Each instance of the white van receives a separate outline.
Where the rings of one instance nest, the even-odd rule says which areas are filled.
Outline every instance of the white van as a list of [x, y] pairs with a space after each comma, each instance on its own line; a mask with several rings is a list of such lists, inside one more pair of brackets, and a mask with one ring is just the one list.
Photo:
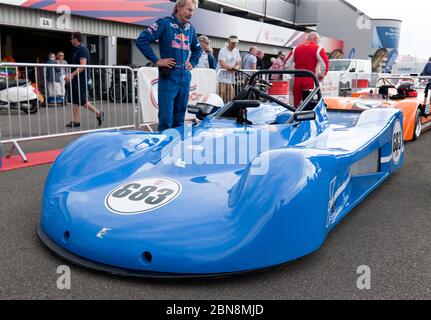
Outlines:
[[372, 63], [370, 60], [350, 59], [331, 59], [329, 71], [326, 80], [332, 84], [332, 88], [331, 92], [336, 93], [340, 96], [350, 96], [354, 92], [361, 90], [370, 85], [372, 69]]
[[393, 70], [392, 74], [399, 75], [406, 75], [404, 74], [413, 75], [420, 75], [424, 69], [427, 63], [426, 61], [422, 61], [418, 62], [404, 62], [396, 63], [393, 69]]
[[331, 59], [330, 61], [330, 65], [329, 72], [346, 73], [372, 73], [372, 63], [370, 60], [350, 59]]

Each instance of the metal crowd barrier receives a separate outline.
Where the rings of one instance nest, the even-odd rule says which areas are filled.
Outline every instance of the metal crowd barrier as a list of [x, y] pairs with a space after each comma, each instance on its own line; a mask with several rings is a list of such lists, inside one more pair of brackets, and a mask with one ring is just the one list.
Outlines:
[[[137, 97], [137, 83], [136, 70], [126, 66], [69, 65], [52, 64], [0, 63], [0, 145], [12, 144], [8, 157], [16, 150], [26, 163], [27, 159], [19, 144], [19, 142], [68, 136], [104, 130], [140, 128], [140, 112]], [[91, 112], [84, 107], [79, 107], [80, 115], [80, 127], [66, 128], [67, 124], [73, 121], [73, 111], [71, 106], [84, 99], [86, 95], [89, 107], [93, 106], [104, 114], [104, 121], [100, 127], [97, 122], [95, 113]], [[65, 77], [71, 73], [76, 68], [83, 70], [77, 76], [77, 80], [65, 82]]]
[[[402, 74], [365, 73], [344, 73], [330, 72], [321, 83], [322, 92], [324, 96], [331, 96], [348, 97], [357, 92], [374, 89], [377, 85], [378, 81], [383, 78], [391, 79], [395, 87], [401, 81], [411, 79], [415, 82], [415, 86], [420, 92], [425, 89], [427, 82], [431, 81], [431, 77], [421, 77], [416, 75]], [[254, 70], [241, 70], [237, 72], [233, 72], [233, 82], [231, 85], [233, 89], [233, 95], [237, 95], [247, 84], [247, 76], [245, 73], [253, 74]], [[283, 79], [272, 79], [267, 77], [264, 79], [274, 85], [278, 82], [284, 83], [288, 81], [289, 94], [285, 95], [291, 105], [293, 105], [293, 95], [289, 93], [293, 87], [294, 77], [283, 77]], [[217, 72], [218, 85], [220, 82], [220, 76], [222, 72], [227, 72], [226, 70], [222, 69]], [[219, 92], [221, 88], [219, 84], [217, 93], [223, 97], [223, 92]], [[272, 93], [276, 95], [280, 93]]]
[[421, 77], [416, 75], [402, 74], [367, 73], [329, 73], [322, 84], [324, 95], [333, 96], [348, 97], [355, 93], [369, 89], [374, 89], [377, 85], [379, 80], [383, 79], [391, 80], [392, 84], [396, 86], [403, 80], [413, 80], [418, 90], [425, 89], [427, 83], [430, 79], [430, 77]]

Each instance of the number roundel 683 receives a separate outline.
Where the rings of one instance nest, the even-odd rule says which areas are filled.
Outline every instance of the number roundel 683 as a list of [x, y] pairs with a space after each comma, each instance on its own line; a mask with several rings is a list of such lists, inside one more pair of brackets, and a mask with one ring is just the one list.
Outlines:
[[121, 215], [133, 215], [142, 214], [154, 210], [163, 206], [174, 200], [181, 192], [182, 187], [179, 182], [171, 179], [161, 179], [153, 178], [151, 179], [145, 179], [128, 182], [116, 188], [109, 193], [105, 200], [106, 207], [113, 213]]

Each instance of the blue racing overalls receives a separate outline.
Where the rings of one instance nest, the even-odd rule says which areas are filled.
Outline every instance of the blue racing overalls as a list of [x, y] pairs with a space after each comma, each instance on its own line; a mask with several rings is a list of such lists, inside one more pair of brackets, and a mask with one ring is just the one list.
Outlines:
[[198, 64], [202, 50], [199, 43], [194, 27], [189, 23], [183, 24], [173, 15], [158, 20], [141, 34], [137, 40], [136, 45], [146, 58], [155, 63], [159, 60], [152, 49], [151, 44], [159, 40], [160, 55], [161, 59], [174, 58], [177, 65], [171, 70], [169, 77], [165, 78], [159, 75], [158, 90], [159, 120], [159, 131], [177, 127], [183, 126], [188, 103], [191, 79], [191, 72], [185, 67], [188, 60], [194, 68]]

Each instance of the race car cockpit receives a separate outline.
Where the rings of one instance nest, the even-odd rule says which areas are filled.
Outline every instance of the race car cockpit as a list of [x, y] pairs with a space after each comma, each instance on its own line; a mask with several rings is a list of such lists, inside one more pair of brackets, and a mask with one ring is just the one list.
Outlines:
[[[401, 78], [389, 77], [380, 78], [377, 82], [377, 91], [380, 98], [387, 100], [400, 100], [408, 98], [414, 98], [418, 97], [418, 93], [415, 86], [415, 82], [413, 78]], [[394, 84], [391, 80], [397, 80], [401, 82], [397, 84]]]
[[[271, 124], [277, 124], [298, 122], [310, 120], [315, 120], [314, 110], [322, 99], [322, 95], [318, 79], [313, 73], [305, 70], [263, 70], [255, 73], [251, 76], [249, 76], [248, 85], [240, 91], [238, 95], [215, 115], [216, 118], [224, 118], [237, 119], [238, 124], [252, 125], [254, 123], [247, 118], [247, 109], [254, 109], [271, 105], [280, 108], [280, 111]], [[263, 75], [287, 75], [312, 78], [315, 83], [315, 89], [306, 96], [300, 106], [296, 108], [268, 93], [267, 89], [273, 85], [264, 79]]]
[[416, 98], [418, 97], [418, 93], [415, 87], [414, 83], [408, 82], [403, 82], [397, 86], [397, 94], [388, 98], [392, 99], [390, 100], [399, 100], [407, 98]]

